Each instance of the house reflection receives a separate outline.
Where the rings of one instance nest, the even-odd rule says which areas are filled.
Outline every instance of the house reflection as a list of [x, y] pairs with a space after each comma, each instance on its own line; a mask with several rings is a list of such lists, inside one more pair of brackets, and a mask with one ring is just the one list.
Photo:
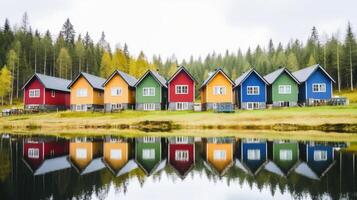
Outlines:
[[168, 160], [169, 166], [171, 166], [180, 178], [184, 179], [186, 176], [194, 166], [195, 162], [195, 149], [194, 138], [192, 137], [188, 137], [178, 136], [176, 137], [172, 137], [168, 138]]

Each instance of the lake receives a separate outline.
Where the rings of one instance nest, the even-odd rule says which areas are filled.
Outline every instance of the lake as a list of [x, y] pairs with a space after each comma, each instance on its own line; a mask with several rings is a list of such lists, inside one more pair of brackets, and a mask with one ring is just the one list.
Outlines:
[[0, 134], [0, 199], [139, 199], [218, 199], [222, 200], [239, 199], [357, 199], [357, 142], [341, 142], [297, 141], [228, 137], [215, 137], [207, 138], [182, 136], [162, 137], [154, 137], [150, 136], [130, 138], [113, 136], [64, 138], [39, 135], [26, 136], [7, 134]]

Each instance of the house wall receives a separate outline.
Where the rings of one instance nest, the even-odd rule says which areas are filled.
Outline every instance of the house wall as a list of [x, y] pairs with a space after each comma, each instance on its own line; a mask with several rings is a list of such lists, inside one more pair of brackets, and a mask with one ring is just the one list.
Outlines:
[[68, 108], [70, 107], [70, 92], [56, 91], [55, 90], [55, 95], [56, 96], [52, 97], [52, 90], [50, 89], [46, 89], [45, 92], [45, 104], [48, 105], [64, 106]]
[[[307, 148], [307, 162], [310, 168], [316, 173], [320, 176], [321, 176], [324, 171], [328, 168], [333, 161], [334, 156], [333, 155], [334, 152], [332, 147], [330, 146], [319, 145], [313, 146], [308, 145]], [[327, 160], [325, 161], [315, 161], [314, 158], [314, 152], [319, 150], [323, 151], [327, 151]]]
[[[207, 162], [208, 162], [215, 167], [216, 170], [221, 173], [229, 164], [233, 162], [233, 144], [231, 143], [222, 143], [218, 144], [214, 143], [207, 143], [206, 152], [206, 156]], [[217, 150], [222, 150], [226, 151], [226, 160], [215, 160], [214, 157], [214, 151]]]
[[[160, 142], [150, 143], [137, 142], [135, 146], [135, 158], [138, 163], [149, 173], [151, 173], [151, 172], [154, 168], [161, 160], [161, 144]], [[143, 154], [142, 154], [144, 149], [154, 149], [155, 151], [155, 159], [150, 160], [144, 159], [143, 158]]]
[[[107, 142], [103, 144], [104, 150], [103, 156], [104, 160], [109, 164], [112, 169], [116, 170], [120, 170], [128, 161], [128, 154], [129, 144], [125, 142]], [[120, 149], [122, 153], [122, 159], [118, 160], [119, 159], [111, 159], [110, 154], [111, 154], [111, 150], [118, 150]]]
[[[140, 83], [136, 88], [136, 103], [160, 103], [162, 102], [161, 95], [161, 86], [155, 79], [151, 74], [148, 74]], [[145, 87], [154, 87], [155, 89], [155, 96], [143, 96], [143, 88]]]
[[[34, 169], [39, 167], [42, 163], [44, 159], [44, 144], [42, 143], [24, 143], [23, 148], [23, 156], [24, 158], [30, 166]], [[39, 149], [39, 158], [29, 158], [28, 155], [28, 149], [29, 149], [32, 148]]]
[[[272, 92], [272, 98], [271, 102], [287, 101], [288, 102], [297, 102], [298, 100], [298, 95], [299, 91], [298, 88], [298, 84], [285, 72], [284, 72], [276, 79], [271, 88]], [[291, 94], [279, 94], [279, 85], [291, 85]]]
[[[136, 98], [129, 98], [131, 94], [131, 92], [128, 85], [125, 81], [120, 75], [116, 74], [112, 77], [112, 78], [106, 85], [104, 89], [104, 102], [105, 104], [112, 103], [134, 103], [134, 101], [132, 101]], [[111, 88], [113, 88], [114, 87], [121, 87], [122, 89], [122, 95], [120, 96], [112, 96], [111, 93]]]
[[[204, 90], [206, 98], [206, 101], [203, 103], [233, 103], [233, 93], [232, 89], [233, 87], [230, 81], [220, 72], [206, 85], [206, 89]], [[214, 87], [217, 86], [225, 86], [226, 88], [226, 94], [224, 95], [214, 95]]]
[[[169, 163], [182, 175], [190, 169], [194, 162], [194, 144], [169, 144]], [[181, 150], [185, 150], [189, 152], [189, 157], [188, 161], [179, 161], [175, 159], [175, 152]]]
[[[328, 76], [324, 74], [324, 73], [321, 69], [317, 69], [308, 79], [306, 82], [307, 90], [307, 100], [308, 98], [317, 99], [330, 99], [332, 96], [331, 92], [332, 90], [331, 85], [332, 87], [332, 82], [328, 77]], [[325, 83], [326, 85], [326, 92], [321, 92], [315, 93], [317, 92], [312, 92], [312, 85], [315, 83]]]
[[[169, 103], [174, 102], [194, 102], [194, 93], [195, 89], [194, 86], [194, 82], [188, 74], [183, 70], [181, 70], [180, 73], [175, 76], [174, 79], [172, 79], [168, 86], [169, 92]], [[176, 85], [188, 85], [188, 94], [176, 94]]]
[[[103, 105], [104, 101], [104, 98], [103, 91], [94, 90], [92, 87], [83, 76], [82, 76], [77, 79], [77, 81], [72, 85], [71, 90], [71, 97], [70, 99], [71, 105], [84, 104], [92, 104]], [[77, 97], [77, 90], [81, 88], [86, 88], [88, 92], [88, 93], [87, 97]]]
[[[44, 104], [44, 87], [40, 81], [35, 77], [27, 84], [27, 85], [24, 89], [24, 103], [25, 105], [32, 104]], [[29, 95], [29, 90], [32, 89], [40, 89], [40, 96], [36, 98], [30, 98]]]
[[[241, 85], [241, 89], [242, 90], [238, 90], [237, 93], [243, 93], [239, 95], [241, 95], [241, 98], [239, 99], [241, 103], [244, 102], [266, 102], [266, 94], [267, 96], [266, 89], [266, 85], [264, 81], [255, 73], [253, 72], [247, 77]], [[259, 91], [260, 91], [259, 95], [247, 95], [247, 87], [250, 86], [259, 86]], [[240, 88], [237, 87], [237, 89], [240, 89]]]
[[[298, 143], [276, 143], [274, 144], [273, 145], [273, 160], [279, 167], [285, 171], [285, 173], [293, 167], [297, 162], [299, 158], [299, 152]], [[281, 160], [280, 157], [280, 151], [283, 150], [291, 150], [292, 152], [292, 160]]]
[[[261, 165], [267, 160], [267, 145], [264, 141], [264, 143], [243, 143], [242, 146], [242, 159], [245, 163], [251, 170], [254, 173], [258, 170]], [[260, 151], [260, 159], [258, 160], [248, 160], [248, 150], [250, 150], [251, 149], [259, 149]]]
[[[93, 150], [92, 152], [93, 143], [91, 142], [71, 142], [69, 148], [70, 149], [69, 153], [69, 157], [74, 164], [81, 170], [82, 170], [92, 161], [93, 157]], [[87, 156], [85, 159], [81, 159], [76, 157], [76, 150], [78, 149], [86, 149], [87, 151]]]

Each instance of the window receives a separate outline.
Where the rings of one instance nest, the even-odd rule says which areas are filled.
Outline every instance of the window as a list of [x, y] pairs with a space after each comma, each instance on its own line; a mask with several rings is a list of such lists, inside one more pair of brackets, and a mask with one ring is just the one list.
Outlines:
[[51, 97], [55, 97], [56, 92], [54, 91], [56, 90], [51, 90]]
[[326, 84], [324, 83], [315, 83], [317, 84], [312, 84], [313, 93], [314, 92], [326, 92]]
[[120, 87], [114, 87], [112, 88], [111, 89], [111, 96], [121, 96], [122, 94], [122, 88]]
[[147, 136], [143, 137], [143, 142], [146, 143], [154, 143], [155, 141], [155, 137], [150, 136]]
[[79, 88], [77, 91], [77, 97], [87, 97], [88, 93], [86, 88]]
[[177, 150], [175, 153], [175, 160], [180, 161], [188, 161], [189, 159], [189, 153], [186, 149], [185, 151], [183, 150]]
[[224, 86], [214, 86], [214, 95], [225, 95], [226, 93], [226, 87]]
[[175, 89], [176, 94], [188, 94], [188, 85], [176, 85], [176, 91]]
[[183, 136], [179, 137], [176, 137], [176, 143], [181, 144], [187, 144], [188, 142], [188, 137], [184, 137]]
[[28, 151], [28, 158], [39, 158], [39, 149], [37, 148], [29, 148]]
[[153, 103], [147, 103], [145, 104], [144, 105], [144, 110], [149, 111], [155, 110], [155, 104]]
[[278, 93], [281, 94], [291, 94], [291, 85], [279, 85], [279, 89]]
[[87, 157], [87, 150], [83, 148], [80, 148], [76, 149], [76, 158], [79, 159], [86, 159]]
[[259, 103], [257, 102], [247, 102], [247, 108], [248, 110], [259, 109]]
[[155, 88], [153, 87], [144, 87], [143, 90], [143, 96], [155, 96]]
[[249, 149], [247, 152], [247, 156], [248, 154], [247, 159], [250, 160], [260, 160], [260, 150], [258, 149]]
[[176, 105], [176, 110], [188, 110], [188, 102], [177, 102]]
[[143, 149], [143, 158], [144, 160], [155, 159], [155, 149]]
[[279, 157], [280, 155], [280, 160], [291, 161], [292, 159], [292, 151], [290, 150], [282, 149], [281, 151], [280, 149]]
[[287, 101], [280, 101], [279, 103], [280, 107], [289, 107], [289, 102]]
[[40, 89], [30, 89], [29, 92], [29, 97], [32, 98], [36, 98], [40, 97]]
[[327, 151], [317, 150], [315, 151], [314, 152], [314, 160], [317, 161], [326, 161], [327, 159]]
[[123, 104], [112, 104], [112, 110], [121, 110], [123, 108], [122, 105]]
[[226, 151], [224, 150], [214, 150], [214, 152], [213, 159], [216, 160], [226, 160]]
[[110, 159], [121, 160], [122, 158], [122, 150], [120, 149], [112, 149], [110, 152]]
[[247, 95], [259, 95], [260, 93], [260, 91], [259, 86], [247, 86]]
[[76, 111], [87, 111], [87, 105], [86, 105], [79, 104], [75, 106]]

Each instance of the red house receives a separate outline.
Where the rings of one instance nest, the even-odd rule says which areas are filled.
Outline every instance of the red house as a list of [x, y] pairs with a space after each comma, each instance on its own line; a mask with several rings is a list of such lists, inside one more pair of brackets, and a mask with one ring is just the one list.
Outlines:
[[194, 166], [195, 162], [195, 151], [194, 138], [192, 137], [171, 137], [173, 138], [169, 138], [168, 153], [168, 162], [170, 166], [174, 169], [179, 176], [183, 179], [189, 172]]
[[193, 106], [195, 99], [195, 80], [193, 77], [184, 66], [180, 66], [178, 69], [172, 76], [168, 81], [168, 99], [169, 105], [168, 109], [171, 110], [193, 110]]
[[23, 97], [24, 105], [25, 109], [30, 109], [53, 110], [64, 110], [69, 108], [70, 104], [70, 91], [67, 87], [71, 81], [69, 80], [59, 78], [45, 75], [36, 73], [24, 84], [23, 89], [24, 94]]
[[30, 170], [34, 175], [42, 175], [47, 173], [64, 169], [69, 168], [71, 166], [67, 159], [69, 151], [69, 142], [66, 140], [57, 140], [54, 138], [28, 138], [23, 140], [23, 159], [22, 159], [25, 164]]

